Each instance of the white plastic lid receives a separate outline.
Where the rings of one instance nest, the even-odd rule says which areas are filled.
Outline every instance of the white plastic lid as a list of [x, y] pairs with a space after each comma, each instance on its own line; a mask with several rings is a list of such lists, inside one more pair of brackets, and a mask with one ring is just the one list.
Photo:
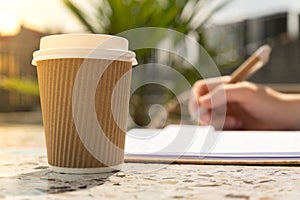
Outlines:
[[34, 52], [33, 57], [32, 64], [36, 65], [37, 61], [45, 60], [49, 59], [70, 58], [89, 58], [115, 60], [119, 60], [123, 61], [132, 62], [133, 66], [137, 64], [135, 57], [135, 53], [131, 51], [128, 51], [128, 40], [124, 38], [110, 35], [100, 34], [61, 34], [59, 35], [54, 35], [48, 36], [41, 38], [40, 45], [40, 50]]

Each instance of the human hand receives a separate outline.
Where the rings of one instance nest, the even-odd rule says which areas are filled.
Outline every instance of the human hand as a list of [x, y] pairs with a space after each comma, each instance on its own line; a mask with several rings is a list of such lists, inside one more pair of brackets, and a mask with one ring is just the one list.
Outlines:
[[197, 81], [193, 86], [189, 106], [189, 110], [192, 116], [199, 106], [208, 110], [197, 118], [198, 122], [203, 125], [212, 125], [217, 129], [247, 129], [266, 130], [291, 129], [295, 128], [295, 108], [299, 109], [300, 98], [295, 96], [287, 95], [278, 92], [270, 88], [245, 81], [232, 84], [227, 84], [231, 77], [221, 77]]

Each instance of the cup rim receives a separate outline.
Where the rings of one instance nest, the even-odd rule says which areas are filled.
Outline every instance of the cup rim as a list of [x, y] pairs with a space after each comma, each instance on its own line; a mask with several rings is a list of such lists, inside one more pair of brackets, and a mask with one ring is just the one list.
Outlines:
[[38, 61], [44, 60], [64, 58], [88, 58], [99, 59], [118, 60], [123, 61], [130, 62], [134, 65], [138, 64], [135, 58], [136, 54], [133, 52], [128, 50], [128, 39], [118, 36], [106, 34], [76, 33], [67, 33], [65, 34], [57, 34], [45, 36], [41, 38], [40, 43], [40, 49], [34, 52], [33, 55], [32, 64], [36, 66]]
[[136, 54], [133, 52], [119, 49], [99, 48], [52, 48], [50, 49], [44, 49], [36, 51], [33, 53], [33, 57], [32, 64], [36, 66], [38, 61], [55, 59], [72, 58], [94, 59], [119, 60], [120, 61], [131, 62], [133, 66], [137, 64], [137, 60], [135, 58]]

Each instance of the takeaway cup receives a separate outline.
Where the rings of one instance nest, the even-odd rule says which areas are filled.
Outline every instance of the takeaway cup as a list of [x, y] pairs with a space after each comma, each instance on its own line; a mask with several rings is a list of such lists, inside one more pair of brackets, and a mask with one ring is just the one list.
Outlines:
[[128, 41], [124, 38], [109, 35], [99, 34], [61, 34], [48, 36], [41, 38], [40, 49], [33, 53], [33, 57], [32, 64], [37, 66], [38, 81], [39, 85], [48, 162], [52, 171], [66, 173], [100, 173], [114, 171], [120, 169], [124, 159], [124, 149], [130, 91], [131, 71], [133, 63], [136, 65], [135, 54], [128, 50]]

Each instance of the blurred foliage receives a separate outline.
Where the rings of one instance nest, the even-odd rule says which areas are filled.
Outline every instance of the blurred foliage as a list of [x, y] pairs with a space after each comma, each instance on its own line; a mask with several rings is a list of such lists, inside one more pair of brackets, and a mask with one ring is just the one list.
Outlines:
[[228, 1], [224, 1], [210, 9], [208, 11], [202, 8], [206, 8], [207, 4], [212, 4], [216, 0], [112, 0], [84, 1], [89, 4], [94, 8], [94, 12], [86, 11], [83, 9], [72, 0], [62, 0], [63, 2], [85, 27], [89, 31], [92, 33], [98, 33], [117, 34], [126, 30], [142, 27], [160, 27], [169, 28], [186, 34], [187, 33], [192, 30], [197, 30], [199, 33], [208, 19], [209, 20], [212, 15], [226, 5]]
[[1, 77], [0, 82], [0, 88], [7, 90], [14, 91], [19, 93], [31, 95], [35, 96], [39, 96], [39, 90], [37, 81], [32, 79], [27, 79], [13, 78], [9, 78]]
[[[157, 0], [88, 0], [81, 4], [80, 4], [75, 0], [61, 0], [65, 5], [83, 25], [88, 32], [95, 33], [103, 33], [115, 35], [127, 30], [144, 27], [159, 27], [171, 29], [187, 35], [194, 35], [196, 40], [203, 46], [205, 46], [204, 36], [202, 37], [203, 30], [205, 29], [206, 22], [217, 12], [225, 6], [230, 0]], [[139, 64], [148, 63], [151, 58], [152, 50], [146, 49], [141, 49], [136, 52]], [[84, 9], [83, 5], [90, 4], [89, 9]], [[160, 41], [164, 38], [156, 38], [154, 40]], [[151, 40], [155, 37], [151, 35], [151, 38], [147, 38], [147, 40]]]
[[[89, 4], [91, 9], [85, 9], [78, 1], [70, 0], [61, 0], [67, 7], [89, 32], [94, 33], [118, 34], [124, 31], [136, 28], [147, 27], [159, 27], [171, 29], [182, 33], [186, 35], [193, 35], [196, 40], [203, 46], [205, 45], [202, 35], [206, 23], [213, 15], [227, 4], [229, 0], [220, 1], [212, 0], [89, 0], [84, 2], [85, 5]], [[137, 124], [144, 126], [149, 122], [149, 117], [145, 114], [145, 110], [149, 107], [146, 97], [150, 91], [145, 88], [137, 90], [131, 99], [131, 115]], [[201, 78], [200, 74], [192, 67], [187, 65], [187, 63], [177, 58], [173, 55], [169, 55], [169, 59], [167, 65], [171, 66], [181, 73], [191, 83]], [[139, 64], [151, 63], [156, 55], [158, 50], [148, 49], [140, 49], [135, 51]], [[167, 96], [163, 99], [169, 100], [175, 96], [170, 92], [162, 91], [161, 89], [161, 96]], [[151, 92], [159, 90], [157, 88], [152, 88]], [[164, 39], [165, 38], [158, 38], [158, 42]]]

